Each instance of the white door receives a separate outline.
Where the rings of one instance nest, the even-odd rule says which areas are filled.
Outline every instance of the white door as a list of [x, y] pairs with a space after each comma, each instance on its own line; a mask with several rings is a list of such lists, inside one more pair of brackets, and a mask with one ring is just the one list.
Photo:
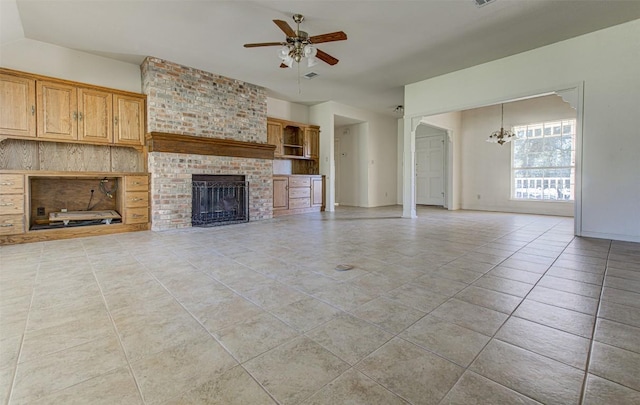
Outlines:
[[416, 138], [416, 204], [444, 206], [444, 135], [436, 136]]

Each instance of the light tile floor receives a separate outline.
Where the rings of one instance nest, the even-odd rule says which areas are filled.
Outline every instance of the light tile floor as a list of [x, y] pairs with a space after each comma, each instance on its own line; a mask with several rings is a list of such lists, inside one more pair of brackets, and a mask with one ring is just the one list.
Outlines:
[[[570, 218], [419, 208], [419, 219], [401, 219], [399, 207], [371, 209], [340, 208], [336, 213], [311, 214], [223, 227], [135, 233], [0, 247], [0, 395], [3, 402], [13, 404], [340, 404], [517, 404], [640, 404], [640, 244], [573, 237], [573, 222]], [[354, 264], [352, 271], [335, 271], [337, 264]]]

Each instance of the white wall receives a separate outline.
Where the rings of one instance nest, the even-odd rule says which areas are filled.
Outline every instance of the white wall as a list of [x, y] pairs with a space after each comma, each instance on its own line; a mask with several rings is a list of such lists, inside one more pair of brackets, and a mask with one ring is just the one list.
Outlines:
[[[500, 127], [500, 105], [491, 106], [462, 111], [462, 209], [515, 212], [552, 215], [573, 216], [575, 205], [571, 202], [540, 201], [536, 202], [511, 200], [511, 143], [500, 145], [486, 142], [488, 135]], [[576, 118], [576, 111], [558, 95], [541, 97], [504, 104], [504, 125], [507, 129], [513, 126], [562, 119]]]
[[310, 123], [321, 126], [323, 131], [320, 138], [320, 172], [327, 176], [327, 210], [334, 210], [335, 199], [334, 124], [334, 116], [340, 116], [353, 119], [367, 124], [368, 128], [366, 136], [366, 153], [362, 155], [361, 163], [366, 162], [366, 183], [360, 187], [366, 187], [366, 207], [372, 207], [396, 204], [397, 180], [396, 176], [397, 164], [397, 119], [392, 117], [367, 111], [330, 101], [316, 105], [310, 107]]
[[269, 97], [267, 97], [267, 116], [270, 117], [293, 121], [303, 123], [309, 123], [309, 107], [305, 105], [300, 104]]
[[142, 93], [140, 67], [135, 64], [127, 63], [38, 41], [27, 39], [20, 39], [12, 42], [3, 44], [0, 48], [0, 66], [11, 69], [94, 85], [139, 93]]
[[[630, 22], [516, 55], [405, 86], [405, 117], [412, 117], [456, 111], [561, 89], [584, 85], [582, 113], [582, 149], [580, 214], [577, 220], [577, 231], [583, 235], [621, 240], [640, 241], [640, 180], [640, 126], [637, 121], [640, 116], [640, 40], [640, 19]], [[405, 139], [410, 138], [405, 127]]]

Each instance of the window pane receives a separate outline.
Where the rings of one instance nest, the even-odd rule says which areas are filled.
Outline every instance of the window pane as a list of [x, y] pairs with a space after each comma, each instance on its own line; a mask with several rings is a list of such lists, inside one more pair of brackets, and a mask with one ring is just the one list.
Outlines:
[[547, 200], [573, 200], [573, 184], [575, 160], [575, 119], [532, 124], [512, 128], [518, 137], [512, 144], [513, 198], [520, 199]]

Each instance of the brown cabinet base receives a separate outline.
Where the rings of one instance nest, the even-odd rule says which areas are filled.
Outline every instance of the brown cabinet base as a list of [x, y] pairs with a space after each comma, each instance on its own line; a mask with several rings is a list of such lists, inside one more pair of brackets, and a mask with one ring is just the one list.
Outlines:
[[103, 235], [130, 232], [147, 230], [151, 229], [148, 222], [143, 224], [121, 224], [101, 225], [77, 227], [65, 229], [51, 229], [34, 231], [20, 234], [8, 235], [4, 235], [0, 236], [0, 245], [8, 245], [24, 243], [36, 242], [83, 237]]
[[[146, 173], [85, 172], [23, 171], [0, 171], [0, 245], [4, 245], [137, 231], [150, 229], [149, 218], [149, 179]], [[97, 215], [102, 212], [112, 212], [110, 221]]]
[[324, 202], [324, 176], [318, 175], [275, 175], [273, 179], [274, 192], [273, 217], [288, 215], [324, 211], [325, 207]]

